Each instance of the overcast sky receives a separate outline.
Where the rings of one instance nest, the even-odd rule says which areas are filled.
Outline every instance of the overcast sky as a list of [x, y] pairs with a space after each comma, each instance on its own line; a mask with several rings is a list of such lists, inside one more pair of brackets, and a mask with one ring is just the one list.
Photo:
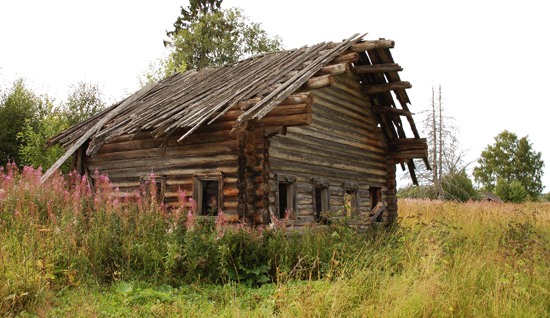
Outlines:
[[[468, 160], [474, 161], [487, 145], [493, 143], [495, 136], [506, 129], [520, 136], [528, 135], [535, 150], [542, 152], [546, 165], [550, 167], [550, 142], [546, 140], [549, 132], [547, 116], [548, 101], [540, 97], [547, 91], [550, 50], [549, 39], [550, 21], [544, 1], [535, 0], [513, 1], [406, 1], [292, 1], [224, 0], [223, 8], [239, 6], [252, 21], [259, 22], [269, 34], [281, 36], [286, 49], [327, 41], [338, 41], [357, 33], [368, 33], [367, 39], [385, 38], [395, 40], [396, 45], [392, 52], [394, 58], [404, 69], [401, 73], [402, 80], [411, 82], [413, 86], [408, 92], [412, 103], [410, 110], [417, 113], [430, 107], [432, 85], [442, 85], [444, 110], [457, 121], [462, 147], [468, 150]], [[187, 2], [170, 0], [149, 1], [109, 0], [83, 1], [37, 0], [0, 1], [0, 88], [5, 91], [15, 78], [23, 77], [33, 90], [54, 97], [59, 101], [65, 99], [70, 86], [80, 80], [98, 84], [110, 103], [120, 100], [138, 89], [138, 78], [146, 69], [148, 64], [165, 53], [162, 41], [178, 15], [180, 6], [187, 6]], [[545, 192], [550, 191], [550, 171], [544, 177]]]

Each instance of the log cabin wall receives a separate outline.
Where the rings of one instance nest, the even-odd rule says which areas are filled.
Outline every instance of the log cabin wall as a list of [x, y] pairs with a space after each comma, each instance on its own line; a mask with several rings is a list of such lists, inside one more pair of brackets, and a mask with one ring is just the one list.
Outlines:
[[332, 215], [343, 212], [345, 189], [357, 189], [357, 197], [358, 213], [367, 216], [372, 207], [372, 193], [382, 193], [379, 199], [391, 203], [383, 216], [383, 222], [389, 222], [396, 216], [397, 210], [395, 195], [395, 164], [387, 161], [388, 146], [375, 118], [370, 111], [371, 106], [368, 97], [363, 94], [355, 74], [336, 75], [333, 86], [313, 91], [313, 121], [310, 126], [288, 127], [286, 134], [279, 134], [269, 138], [268, 158], [270, 170], [270, 189], [269, 210], [272, 215], [279, 215], [279, 182], [291, 182], [295, 179], [295, 215], [300, 223], [311, 223], [315, 221], [315, 182], [324, 182], [329, 185], [329, 209]]
[[[141, 89], [122, 101], [53, 137], [47, 144], [61, 144], [67, 151], [41, 178], [42, 184], [69, 156], [76, 154], [76, 168], [93, 176], [95, 170], [108, 174], [122, 196], [137, 190], [151, 172], [162, 179], [163, 201], [172, 206], [177, 202], [179, 189], [187, 192], [187, 196], [201, 197], [218, 195], [218, 208], [234, 219], [241, 219], [258, 224], [268, 224], [274, 217], [285, 217], [282, 208], [292, 210], [297, 221], [312, 222], [322, 220], [319, 211], [368, 214], [376, 202], [382, 200], [388, 205], [377, 221], [392, 222], [397, 212], [395, 193], [395, 163], [408, 167], [413, 183], [417, 183], [413, 158], [422, 158], [427, 165], [427, 143], [419, 135], [408, 107], [409, 100], [405, 90], [412, 85], [401, 80], [398, 73], [402, 68], [394, 62], [389, 50], [394, 46], [393, 41], [381, 39], [370, 42], [358, 34], [338, 43], [324, 42], [313, 46], [261, 55], [220, 67], [212, 67], [175, 74]], [[401, 118], [406, 118], [414, 137], [407, 138]]]
[[94, 170], [108, 175], [114, 187], [118, 187], [121, 196], [127, 196], [139, 189], [141, 180], [152, 173], [157, 177], [165, 179], [164, 203], [170, 207], [178, 203], [178, 190], [185, 191], [188, 197], [193, 197], [195, 175], [210, 176], [216, 177], [220, 172], [223, 178], [221, 195], [223, 202], [220, 209], [233, 220], [237, 220], [238, 194], [238, 141], [236, 136], [230, 134], [231, 123], [222, 122], [208, 126], [199, 128], [196, 133], [181, 142], [177, 142], [178, 135], [168, 138], [164, 155], [161, 150], [164, 138], [152, 138], [150, 132], [141, 132], [134, 136], [127, 135], [121, 136], [103, 146], [95, 156], [84, 158], [85, 167], [92, 178], [95, 178]]

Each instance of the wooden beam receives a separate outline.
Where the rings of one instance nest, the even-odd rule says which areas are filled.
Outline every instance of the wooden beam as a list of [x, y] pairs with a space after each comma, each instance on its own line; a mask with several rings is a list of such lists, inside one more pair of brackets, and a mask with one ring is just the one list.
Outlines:
[[312, 122], [312, 113], [304, 113], [302, 114], [290, 115], [284, 116], [264, 117], [257, 122], [257, 127], [282, 126], [299, 126], [310, 125]]
[[411, 88], [412, 86], [409, 82], [403, 81], [399, 81], [397, 82], [393, 82], [382, 84], [373, 85], [365, 86], [363, 90], [366, 94], [382, 93], [392, 91], [390, 90], [395, 90]]
[[350, 71], [350, 67], [349, 64], [345, 63], [338, 63], [340, 64], [336, 64], [328, 65], [322, 68], [319, 72], [319, 74], [325, 74], [336, 75], [348, 73]]
[[371, 211], [372, 215], [371, 219], [374, 223], [376, 220], [385, 209], [387, 205], [385, 202], [381, 201], [377, 203], [377, 204]]
[[370, 41], [366, 41], [354, 44], [350, 47], [350, 51], [355, 52], [359, 52], [371, 50], [376, 49], [386, 49], [393, 48], [395, 44], [395, 42], [391, 40], [385, 40], [381, 39], [381, 40]]
[[340, 55], [330, 62], [331, 64], [344, 63], [350, 64], [351, 63], [355, 63], [359, 61], [359, 55], [355, 52], [350, 52], [352, 53], [348, 53]]
[[310, 78], [305, 84], [304, 87], [307, 89], [318, 89], [334, 85], [334, 78], [330, 75], [322, 75], [324, 76], [319, 76]]
[[404, 116], [409, 116], [414, 115], [409, 111], [408, 111], [389, 106], [374, 106], [371, 108], [373, 112], [380, 113], [387, 113], [399, 115]]
[[391, 151], [398, 151], [419, 150], [426, 150], [426, 152], [428, 148], [427, 144], [427, 140], [424, 138], [400, 138], [395, 140], [394, 140], [389, 143], [389, 147]]
[[365, 65], [359, 65], [352, 68], [352, 72], [356, 74], [382, 73], [390, 72], [394, 72], [403, 71], [402, 67], [395, 63], [389, 63], [385, 64]]

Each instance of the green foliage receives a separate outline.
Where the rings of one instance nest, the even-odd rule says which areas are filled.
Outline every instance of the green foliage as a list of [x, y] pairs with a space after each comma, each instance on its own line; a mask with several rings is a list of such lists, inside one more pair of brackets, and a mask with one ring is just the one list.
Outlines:
[[63, 107], [66, 119], [67, 125], [71, 126], [81, 122], [101, 111], [105, 108], [105, 104], [103, 100], [102, 93], [98, 85], [84, 82], [79, 82], [72, 86], [66, 102]]
[[14, 82], [10, 90], [0, 96], [0, 133], [0, 166], [4, 165], [9, 161], [14, 161], [20, 164], [25, 164], [19, 153], [19, 148], [25, 145], [25, 141], [19, 140], [17, 136], [27, 125], [37, 128], [37, 118], [42, 111], [44, 106], [42, 100], [30, 90], [26, 87], [23, 80], [19, 79]]
[[499, 178], [495, 187], [495, 194], [499, 196], [502, 200], [506, 202], [510, 202], [519, 203], [524, 202], [529, 199], [529, 194], [523, 185], [518, 180], [514, 180], [510, 183], [502, 178]]
[[[22, 130], [16, 135], [22, 143], [19, 148], [19, 154], [22, 161], [36, 168], [41, 167], [47, 170], [65, 151], [58, 145], [51, 147], [46, 146], [48, 139], [59, 133], [69, 127], [63, 113], [56, 109], [51, 102], [46, 101], [44, 109], [40, 116], [34, 124], [30, 120], [26, 120]], [[61, 167], [63, 172], [68, 172], [68, 163]]]
[[[521, 183], [528, 194], [532, 199], [536, 199], [543, 189], [542, 180], [544, 163], [541, 157], [541, 153], [534, 150], [531, 144], [525, 136], [520, 139], [514, 134], [505, 130], [496, 137], [494, 145], [489, 145], [483, 150], [477, 166], [473, 172], [476, 181], [480, 183], [489, 191], [494, 191], [498, 178], [510, 184], [515, 180]], [[516, 190], [520, 189], [516, 186]]]
[[450, 174], [445, 175], [442, 179], [442, 187], [444, 195], [444, 199], [449, 200], [453, 200], [463, 202], [470, 200], [478, 199], [478, 195], [471, 181], [464, 170], [458, 173]]
[[[166, 35], [172, 40], [177, 34], [180, 31], [187, 28], [195, 21], [201, 16], [211, 12], [218, 12], [221, 8], [221, 4], [223, 0], [190, 0], [188, 8], [180, 7], [181, 11], [179, 16], [174, 24], [174, 30], [170, 31], [167, 31]], [[167, 46], [171, 45], [171, 42], [165, 40], [163, 45]]]
[[[73, 86], [66, 103], [57, 108], [47, 96], [38, 96], [26, 87], [23, 80], [19, 79], [14, 82], [11, 88], [0, 97], [0, 142], [0, 166], [5, 165], [9, 160], [22, 165], [30, 165], [37, 167], [49, 168], [64, 151], [58, 146], [46, 148], [47, 140], [68, 127], [77, 123], [102, 110], [105, 105], [101, 99], [101, 93], [97, 85], [80, 82]], [[69, 162], [63, 168], [63, 172], [68, 170]]]
[[258, 23], [250, 22], [240, 9], [232, 8], [232, 9], [210, 12], [200, 16], [186, 28], [179, 31], [174, 36], [171, 46], [172, 50], [171, 59], [177, 69], [184, 65], [191, 69], [199, 69], [208, 66], [219, 66], [237, 61], [246, 57], [280, 49], [281, 45], [279, 38], [270, 38]]
[[281, 50], [282, 46], [280, 37], [271, 37], [262, 29], [260, 24], [250, 21], [239, 8], [221, 9], [221, 0], [200, 0], [191, 2], [187, 8], [181, 8], [181, 14], [174, 24], [174, 30], [167, 32], [168, 39], [163, 42], [170, 52], [168, 57], [159, 59], [149, 65], [148, 69], [140, 80], [141, 84], [145, 84], [158, 81], [176, 72], [183, 72], [188, 69], [199, 69], [210, 66], [220, 66], [229, 63], [233, 63], [245, 58], [267, 52]]
[[125, 316], [183, 316], [206, 317], [218, 316], [263, 317], [315, 316], [386, 317], [408, 316], [467, 317], [543, 317], [547, 314], [550, 267], [550, 205], [544, 203], [516, 205], [481, 203], [430, 203], [416, 201], [400, 202], [400, 225], [386, 229], [371, 228], [362, 234], [346, 227], [328, 226], [294, 231], [276, 223], [268, 229], [227, 224], [223, 219], [196, 218], [186, 210], [187, 201], [170, 211], [136, 193], [135, 201], [119, 201], [117, 190], [111, 188], [106, 176], [95, 176], [96, 187], [93, 192], [85, 180], [75, 174], [65, 177], [54, 175], [44, 187], [39, 185], [40, 171], [27, 167], [20, 172], [11, 164], [0, 172], [0, 238], [0, 316]]

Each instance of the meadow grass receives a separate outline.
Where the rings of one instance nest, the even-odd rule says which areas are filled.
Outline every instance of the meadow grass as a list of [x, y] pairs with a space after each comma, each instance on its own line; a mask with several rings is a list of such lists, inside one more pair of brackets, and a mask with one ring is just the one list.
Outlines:
[[399, 221], [391, 228], [370, 228], [363, 234], [337, 224], [296, 232], [279, 226], [269, 229], [227, 225], [223, 218], [200, 220], [189, 213], [192, 205], [182, 192], [180, 206], [169, 211], [144, 195], [147, 191], [136, 193], [133, 201], [122, 200], [105, 176], [95, 176], [98, 181], [93, 189], [79, 175], [53, 176], [44, 187], [38, 184], [41, 171], [26, 167], [20, 172], [9, 164], [0, 174], [0, 316], [161, 317], [272, 317], [550, 317], [550, 203], [500, 204], [485, 202], [458, 203], [430, 201], [399, 201]]

